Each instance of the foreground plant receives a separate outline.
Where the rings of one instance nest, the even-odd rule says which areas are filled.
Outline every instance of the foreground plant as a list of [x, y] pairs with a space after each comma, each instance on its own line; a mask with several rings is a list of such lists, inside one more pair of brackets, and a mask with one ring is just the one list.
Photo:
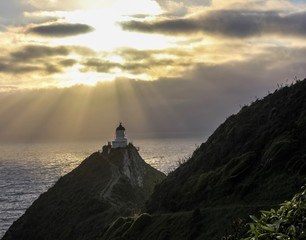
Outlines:
[[249, 224], [250, 228], [248, 232], [248, 237], [244, 238], [244, 240], [259, 240], [263, 239], [268, 240], [293, 240], [306, 239], [306, 184], [302, 189], [300, 193], [296, 194], [291, 201], [288, 201], [282, 204], [278, 210], [271, 209], [270, 211], [261, 211], [261, 215], [259, 219], [254, 216], [251, 216], [254, 222]]

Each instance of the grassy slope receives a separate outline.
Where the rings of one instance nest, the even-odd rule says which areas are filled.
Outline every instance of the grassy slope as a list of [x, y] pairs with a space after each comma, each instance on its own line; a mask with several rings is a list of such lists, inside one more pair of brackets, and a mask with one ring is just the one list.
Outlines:
[[[195, 151], [190, 159], [169, 175], [161, 184], [156, 186], [155, 190], [146, 205], [146, 211], [150, 213], [149, 217], [144, 218], [140, 217], [130, 220], [132, 223], [143, 222], [141, 231], [134, 229], [132, 224], [128, 230], [104, 239], [195, 239], [220, 239], [231, 227], [232, 221], [238, 218], [248, 218], [248, 215], [256, 213], [261, 209], [269, 209], [292, 197], [305, 182], [306, 166], [306, 80], [298, 82], [292, 86], [280, 89], [262, 99], [242, 108], [238, 114], [230, 116], [213, 134], [210, 138]], [[117, 229], [123, 226], [118, 224]], [[111, 231], [116, 232], [116, 227]]]
[[274, 204], [292, 196], [300, 187], [304, 181], [306, 170], [306, 152], [305, 148], [306, 136], [306, 80], [289, 87], [283, 88], [261, 100], [256, 101], [250, 107], [245, 107], [236, 115], [229, 117], [199, 149], [195, 151], [190, 159], [167, 177], [165, 181], [157, 187], [147, 205], [147, 211], [152, 212], [160, 211], [165, 212], [183, 210], [190, 210], [200, 207], [217, 206], [226, 204], [255, 204], [259, 205]]

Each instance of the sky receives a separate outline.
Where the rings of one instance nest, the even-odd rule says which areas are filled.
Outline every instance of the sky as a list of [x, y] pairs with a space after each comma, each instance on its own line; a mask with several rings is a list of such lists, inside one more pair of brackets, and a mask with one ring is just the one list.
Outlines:
[[0, 141], [64, 141], [109, 139], [113, 137], [115, 128], [120, 121], [126, 126], [128, 136], [149, 138], [154, 137], [164, 137], [209, 136], [217, 126], [230, 115], [238, 112], [240, 108], [286, 84], [305, 77], [306, 49], [306, 1], [271, 0], [98, 0], [83, 1], [79, 0], [0, 0]]

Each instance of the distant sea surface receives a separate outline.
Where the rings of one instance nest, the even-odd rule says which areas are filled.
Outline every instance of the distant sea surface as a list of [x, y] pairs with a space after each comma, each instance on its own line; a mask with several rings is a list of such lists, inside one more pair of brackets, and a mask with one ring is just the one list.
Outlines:
[[[15, 220], [19, 218], [38, 196], [44, 192], [53, 185], [62, 176], [69, 172], [76, 167], [87, 157], [91, 154], [101, 149], [105, 142], [87, 142], [83, 143], [79, 142], [78, 143], [52, 144], [48, 143], [40, 144], [12, 144], [0, 146], [0, 238], [2, 238], [5, 232]], [[166, 139], [134, 140], [133, 144], [140, 148], [140, 154], [145, 161], [157, 169], [167, 174], [178, 166], [178, 162], [183, 159], [189, 157], [192, 153], [205, 139], [197, 138], [184, 138], [180, 139]]]

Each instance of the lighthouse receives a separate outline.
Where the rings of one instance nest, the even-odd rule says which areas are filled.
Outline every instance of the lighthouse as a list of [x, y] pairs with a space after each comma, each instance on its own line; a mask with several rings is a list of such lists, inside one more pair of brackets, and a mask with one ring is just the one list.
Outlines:
[[125, 148], [127, 145], [127, 139], [125, 133], [125, 129], [122, 125], [122, 123], [120, 123], [118, 127], [116, 129], [116, 136], [114, 141], [112, 141], [112, 148]]

